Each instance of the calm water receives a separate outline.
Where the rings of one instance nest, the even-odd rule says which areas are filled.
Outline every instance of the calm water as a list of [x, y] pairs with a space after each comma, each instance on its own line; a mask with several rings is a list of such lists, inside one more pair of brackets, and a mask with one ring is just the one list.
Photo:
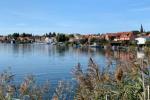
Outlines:
[[28, 74], [32, 74], [35, 75], [38, 82], [43, 82], [47, 80], [50, 80], [52, 84], [54, 84], [58, 82], [60, 80], [70, 80], [74, 79], [72, 77], [71, 71], [74, 66], [77, 65], [78, 62], [80, 62], [84, 70], [85, 68], [86, 70], [88, 63], [89, 57], [92, 57], [97, 63], [101, 65], [101, 69], [102, 68], [106, 65], [105, 64], [107, 61], [103, 50], [99, 49], [91, 48], [93, 49], [82, 49], [70, 47], [60, 47], [47, 45], [41, 44], [20, 44], [16, 45], [10, 44], [0, 44], [0, 72], [1, 72], [9, 67], [11, 67], [12, 72], [14, 73], [16, 78], [16, 82], [20, 82], [24, 77], [24, 76]]

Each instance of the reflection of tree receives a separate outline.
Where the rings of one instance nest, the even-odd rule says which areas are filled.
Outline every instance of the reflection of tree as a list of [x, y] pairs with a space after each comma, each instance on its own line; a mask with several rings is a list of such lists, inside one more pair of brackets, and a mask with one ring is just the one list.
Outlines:
[[79, 55], [88, 55], [89, 57], [97, 54], [98, 55], [103, 55], [104, 54], [102, 49], [98, 48], [91, 48], [85, 47], [83, 48], [75, 48], [74, 47], [73, 52], [78, 52]]
[[13, 47], [12, 48], [14, 54], [18, 54], [19, 52], [19, 45], [15, 44], [9, 47]]
[[28, 54], [26, 53], [32, 52], [33, 49], [30, 47], [33, 47], [29, 44], [22, 44], [21, 43], [20, 48], [23, 54]]
[[52, 56], [56, 54], [58, 54], [60, 56], [64, 56], [67, 51], [68, 53], [69, 47], [65, 46], [55, 46], [45, 45], [41, 44], [43, 45], [39, 44], [17, 44], [9, 45], [11, 44], [7, 44], [2, 47], [6, 48], [5, 47], [12, 52], [14, 53], [12, 54], [15, 54], [20, 55], [18, 54], [24, 55], [29, 54], [33, 54], [35, 53], [39, 55], [40, 54], [45, 55]]
[[65, 54], [69, 49], [69, 47], [67, 46], [56, 46], [56, 51], [60, 56], [64, 56]]
[[32, 47], [31, 49], [32, 46], [29, 44], [16, 44], [12, 45], [12, 47], [13, 53], [17, 54], [22, 53], [23, 55], [28, 53], [32, 51]]

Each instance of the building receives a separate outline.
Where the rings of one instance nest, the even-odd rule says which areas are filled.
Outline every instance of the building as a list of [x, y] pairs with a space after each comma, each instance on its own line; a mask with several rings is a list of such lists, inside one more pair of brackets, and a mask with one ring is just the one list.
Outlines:
[[146, 36], [144, 37], [139, 37], [134, 40], [136, 40], [138, 45], [145, 45], [147, 43], [145, 42], [150, 42], [150, 37]]
[[141, 25], [140, 32], [143, 33], [144, 31], [142, 23]]
[[135, 34], [134, 36], [133, 32], [119, 32], [117, 33], [116, 34], [116, 38], [114, 38], [114, 41], [128, 41], [136, 39], [135, 38]]
[[45, 39], [45, 43], [49, 44], [56, 43], [56, 38], [54, 37], [48, 38], [50, 37], [46, 37]]

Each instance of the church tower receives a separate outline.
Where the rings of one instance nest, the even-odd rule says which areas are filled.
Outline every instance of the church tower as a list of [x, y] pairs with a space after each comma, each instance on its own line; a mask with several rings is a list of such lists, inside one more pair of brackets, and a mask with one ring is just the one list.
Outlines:
[[144, 31], [142, 24], [141, 23], [141, 27], [140, 32], [143, 33]]

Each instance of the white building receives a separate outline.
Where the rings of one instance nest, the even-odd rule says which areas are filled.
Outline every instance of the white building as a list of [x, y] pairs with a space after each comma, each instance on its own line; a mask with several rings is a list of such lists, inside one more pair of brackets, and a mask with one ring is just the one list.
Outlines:
[[137, 44], [141, 45], [146, 44], [146, 42], [150, 41], [150, 37], [139, 37], [135, 39], [137, 42]]
[[46, 37], [45, 40], [46, 43], [52, 43], [52, 40], [50, 38]]
[[46, 37], [45, 39], [45, 43], [50, 44], [55, 44], [57, 42], [55, 37], [50, 37], [52, 38]]

